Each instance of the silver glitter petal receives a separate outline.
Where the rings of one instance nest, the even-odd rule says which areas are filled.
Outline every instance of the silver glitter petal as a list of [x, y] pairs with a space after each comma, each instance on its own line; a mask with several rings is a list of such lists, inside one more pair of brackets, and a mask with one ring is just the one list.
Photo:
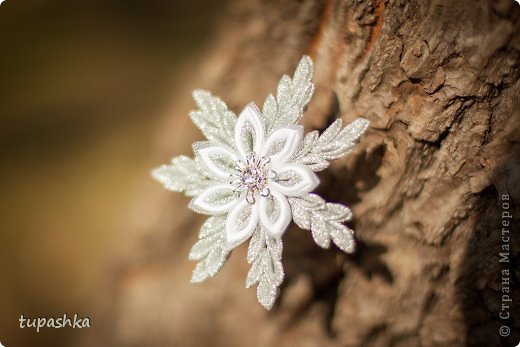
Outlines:
[[152, 170], [152, 177], [161, 183], [165, 189], [178, 192], [182, 192], [186, 195], [191, 197], [196, 195], [211, 183], [210, 179], [200, 167], [195, 160], [185, 156], [180, 156], [173, 158], [170, 165], [163, 165]]
[[195, 90], [193, 93], [193, 97], [199, 108], [199, 110], [190, 112], [190, 117], [194, 123], [203, 133], [209, 141], [216, 143], [226, 144], [234, 147], [233, 138], [234, 140], [234, 130], [236, 122], [236, 117], [234, 113], [228, 110], [227, 105], [220, 99], [214, 96], [210, 92], [203, 90]]
[[333, 123], [318, 137], [316, 132], [311, 132], [305, 136], [304, 143], [295, 157], [295, 161], [308, 166], [315, 172], [321, 171], [329, 166], [329, 161], [340, 158], [350, 152], [361, 135], [365, 132], [368, 127], [368, 120], [359, 118], [341, 130], [342, 122], [339, 118]]
[[281, 240], [272, 238], [261, 228], [257, 229], [250, 242], [250, 250], [254, 248], [251, 252], [252, 265], [248, 273], [246, 280], [246, 288], [249, 288], [258, 282], [257, 293], [257, 297], [259, 301], [265, 308], [270, 309], [274, 303], [278, 292], [278, 288], [283, 281], [284, 275], [283, 266], [281, 262], [282, 252], [283, 246]]
[[209, 277], [213, 277], [221, 268], [227, 259], [229, 252], [224, 246], [223, 240], [224, 236], [224, 230], [225, 220], [224, 216], [215, 216], [208, 218], [201, 228], [199, 235], [199, 241], [193, 245], [189, 255], [189, 260], [198, 260], [199, 262], [194, 269], [191, 280], [192, 283], [198, 283], [203, 281]]
[[288, 199], [292, 209], [293, 215], [293, 219], [298, 226], [303, 229], [310, 230], [316, 244], [323, 248], [329, 248], [331, 241], [339, 248], [348, 253], [352, 253], [355, 248], [355, 243], [352, 230], [341, 223], [351, 220], [352, 216], [351, 210], [344, 205], [332, 203], [327, 203], [320, 197], [314, 194], [310, 194], [303, 197], [292, 197]]
[[303, 114], [304, 110], [311, 98], [314, 91], [314, 86], [312, 82], [313, 70], [313, 63], [309, 56], [304, 56], [299, 63], [292, 79], [286, 75], [282, 76], [277, 89], [276, 98], [271, 95], [269, 95], [264, 103], [263, 111], [266, 113], [263, 115], [266, 125], [267, 134], [270, 134], [273, 130], [298, 123]]

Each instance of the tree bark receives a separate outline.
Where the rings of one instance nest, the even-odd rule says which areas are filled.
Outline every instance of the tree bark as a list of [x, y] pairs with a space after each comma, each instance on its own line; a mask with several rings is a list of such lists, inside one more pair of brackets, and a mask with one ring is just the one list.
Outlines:
[[[283, 260], [287, 276], [275, 309], [267, 313], [256, 301], [256, 290], [243, 288], [247, 272], [246, 244], [237, 249], [217, 276], [197, 286], [188, 283], [194, 266], [186, 257], [204, 218], [188, 210], [187, 198], [161, 190], [158, 184], [146, 180], [131, 215], [138, 215], [125, 223], [125, 246], [117, 257], [117, 272], [104, 283], [108, 299], [99, 310], [97, 329], [91, 329], [89, 344], [121, 346], [514, 346], [520, 340], [519, 241], [518, 233], [520, 109], [519, 93], [520, 7], [513, 1], [420, 0], [237, 1], [228, 4], [230, 11], [218, 27], [219, 34], [189, 82], [158, 129], [154, 166], [177, 154], [191, 155], [190, 144], [202, 137], [186, 114], [194, 105], [189, 99], [189, 88], [195, 85], [222, 97], [236, 113], [252, 100], [260, 105], [284, 72], [291, 75], [302, 54], [309, 54], [315, 62], [315, 94], [303, 119], [307, 130], [322, 129], [338, 117], [348, 122], [360, 116], [370, 119], [371, 127], [353, 152], [322, 173], [319, 193], [330, 201], [352, 206], [358, 249], [352, 257], [336, 249], [323, 250], [314, 245], [309, 234], [292, 225], [285, 235]], [[510, 320], [499, 319], [505, 293], [511, 297]], [[502, 339], [498, 330], [503, 324], [511, 327], [511, 336]], [[500, 262], [503, 245], [509, 245], [508, 262]], [[510, 293], [502, 292], [507, 283]]]

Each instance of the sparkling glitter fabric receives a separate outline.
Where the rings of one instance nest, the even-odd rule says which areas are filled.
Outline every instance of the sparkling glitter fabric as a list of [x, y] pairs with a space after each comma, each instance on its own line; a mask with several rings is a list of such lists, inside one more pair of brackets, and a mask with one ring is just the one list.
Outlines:
[[348, 153], [368, 127], [368, 121], [360, 118], [343, 128], [341, 120], [337, 120], [320, 135], [316, 130], [303, 136], [303, 127], [298, 123], [313, 93], [312, 74], [312, 60], [305, 55], [301, 60], [292, 79], [284, 75], [278, 85], [276, 96], [268, 95], [261, 112], [254, 103], [248, 104], [238, 117], [228, 109], [225, 103], [206, 91], [197, 90], [192, 94], [200, 110], [190, 112], [190, 117], [208, 140], [193, 144], [195, 159], [184, 156], [174, 157], [169, 165], [163, 165], [153, 170], [152, 176], [168, 190], [181, 192], [193, 198], [188, 206], [196, 212], [210, 216], [201, 228], [198, 242], [193, 246], [189, 255], [190, 260], [197, 261], [191, 281], [197, 283], [215, 275], [223, 265], [232, 249], [250, 238], [247, 259], [251, 266], [246, 281], [247, 288], [257, 284], [257, 298], [265, 308], [270, 309], [273, 305], [284, 277], [281, 238], [292, 219], [300, 228], [310, 231], [314, 240], [320, 247], [328, 248], [332, 242], [345, 252], [352, 252], [355, 246], [352, 231], [342, 223], [350, 220], [352, 216], [350, 209], [340, 204], [328, 203], [312, 192], [320, 182], [315, 173], [328, 167], [329, 162]]

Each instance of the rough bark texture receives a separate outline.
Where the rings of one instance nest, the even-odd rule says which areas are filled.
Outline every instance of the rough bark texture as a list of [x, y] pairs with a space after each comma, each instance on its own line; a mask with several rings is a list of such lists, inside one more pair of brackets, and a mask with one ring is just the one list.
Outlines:
[[[248, 268], [245, 244], [236, 250], [219, 275], [200, 285], [188, 284], [193, 264], [186, 257], [204, 218], [186, 209], [187, 198], [160, 190], [158, 183], [146, 182], [126, 225], [126, 249], [118, 260], [117, 275], [105, 283], [108, 295], [88, 344], [118, 346], [481, 346], [515, 345], [520, 338], [519, 243], [518, 233], [520, 109], [519, 93], [520, 7], [512, 1], [394, 0], [301, 1], [236, 1], [229, 5], [230, 15], [221, 23], [219, 37], [188, 85], [208, 89], [221, 96], [236, 113], [251, 99], [260, 105], [283, 73], [291, 73], [302, 54], [310, 54], [315, 62], [316, 93], [303, 119], [307, 130], [321, 129], [338, 117], [348, 122], [361, 115], [371, 120], [371, 128], [348, 159], [337, 161], [321, 175], [320, 194], [330, 200], [352, 206], [355, 215], [353, 226], [360, 246], [354, 256], [346, 256], [336, 249], [325, 251], [314, 245], [309, 234], [292, 225], [284, 237], [284, 264], [287, 276], [275, 308], [268, 313], [256, 301], [255, 290], [243, 288]], [[193, 106], [187, 88], [158, 131], [157, 165], [174, 155], [190, 154], [190, 144], [201, 137], [186, 115]], [[510, 268], [511, 320], [500, 320], [503, 268]], [[503, 237], [501, 213], [506, 210], [517, 218], [509, 219], [508, 243]], [[509, 264], [499, 262], [500, 247], [507, 242], [511, 247]], [[508, 339], [501, 338], [497, 329], [505, 322], [513, 331]], [[502, 206], [502, 198], [508, 193], [509, 207]]]

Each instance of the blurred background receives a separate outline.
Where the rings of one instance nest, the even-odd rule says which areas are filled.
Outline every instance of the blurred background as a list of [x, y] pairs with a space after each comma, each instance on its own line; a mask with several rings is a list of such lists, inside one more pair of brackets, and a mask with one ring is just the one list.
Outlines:
[[21, 314], [30, 317], [61, 316], [65, 313], [91, 317], [93, 326], [97, 323], [88, 308], [88, 301], [103, 294], [95, 292], [109, 255], [117, 252], [121, 231], [115, 231], [115, 219], [120, 218], [139, 182], [148, 178], [150, 168], [157, 164], [150, 161], [152, 129], [157, 126], [159, 110], [174, 97], [179, 78], [191, 58], [201, 51], [211, 39], [216, 17], [223, 8], [222, 3], [205, 0], [179, 1], [157, 0], [68, 1], [34, 0], [7, 0], [0, 5], [0, 191], [2, 197], [0, 201], [0, 342], [7, 346], [66, 346], [83, 331], [76, 329], [45, 329], [38, 334], [32, 329], [20, 329], [18, 320]]

